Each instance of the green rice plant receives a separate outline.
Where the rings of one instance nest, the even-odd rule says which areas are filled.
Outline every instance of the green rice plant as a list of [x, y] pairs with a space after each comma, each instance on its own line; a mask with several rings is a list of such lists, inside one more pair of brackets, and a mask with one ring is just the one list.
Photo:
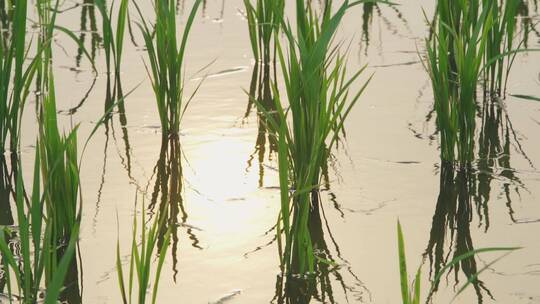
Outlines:
[[17, 147], [19, 138], [20, 122], [23, 110], [35, 72], [35, 65], [24, 63], [29, 58], [26, 41], [27, 0], [22, 0], [13, 2], [13, 7], [10, 14], [5, 16], [4, 22], [0, 22], [0, 32], [2, 36], [0, 40], [0, 152], [4, 152], [8, 149], [15, 151]]
[[[42, 300], [43, 296], [41, 289], [45, 288], [46, 292], [44, 298], [46, 303], [54, 303], [58, 300], [80, 298], [77, 281], [77, 263], [73, 258], [78, 238], [80, 222], [81, 201], [79, 191], [80, 186], [77, 147], [77, 135], [76, 128], [67, 135], [61, 135], [58, 128], [54, 81], [52, 70], [52, 50], [51, 43], [54, 31], [58, 29], [77, 41], [73, 33], [55, 24], [58, 2], [53, 5], [50, 1], [39, 1], [36, 3], [40, 25], [38, 43], [35, 56], [27, 65], [25, 76], [26, 81], [23, 87], [14, 87], [15, 92], [23, 96], [20, 100], [25, 100], [28, 94], [30, 83], [35, 75], [37, 89], [36, 100], [36, 108], [38, 115], [39, 125], [35, 159], [34, 180], [31, 199], [27, 199], [21, 174], [15, 174], [16, 183], [15, 198], [21, 251], [20, 255], [15, 256], [16, 251], [10, 250], [5, 241], [1, 244], [3, 257], [7, 261], [13, 277], [8, 274], [8, 292], [12, 296], [12, 287], [16, 287], [20, 294], [16, 298], [19, 303], [35, 303]], [[18, 48], [27, 56], [23, 40]], [[72, 291], [78, 294], [75, 297], [71, 295]], [[38, 178], [41, 170], [42, 179]], [[40, 186], [41, 182], [43, 186], [42, 192]]]
[[4, 273], [7, 287], [7, 293], [11, 303], [34, 304], [43, 301], [47, 304], [57, 303], [64, 289], [64, 280], [72, 264], [73, 265], [80, 224], [80, 212], [77, 216], [71, 229], [71, 233], [66, 243], [59, 246], [55, 241], [54, 224], [50, 216], [47, 212], [45, 206], [47, 188], [41, 189], [40, 169], [41, 165], [40, 150], [36, 148], [33, 179], [31, 197], [27, 198], [21, 174], [17, 174], [15, 197], [19, 242], [19, 249], [15, 250], [8, 245], [5, 236], [10, 234], [9, 228], [3, 228], [0, 234], [0, 251], [7, 266]]
[[193, 96], [184, 102], [184, 77], [183, 72], [185, 51], [189, 34], [199, 7], [202, 1], [196, 0], [185, 24], [180, 45], [177, 43], [176, 4], [175, 0], [154, 0], [154, 6], [156, 22], [152, 28], [145, 20], [145, 16], [137, 5], [136, 5], [141, 21], [138, 25], [143, 35], [149, 62], [149, 71], [158, 109], [163, 137], [171, 136], [176, 137], [179, 135], [181, 119], [187, 107]]
[[438, 22], [433, 30], [434, 34], [431, 39], [426, 39], [427, 59], [426, 67], [431, 79], [437, 116], [436, 124], [440, 134], [441, 148], [441, 157], [448, 161], [458, 161], [463, 163], [472, 161], [474, 157], [474, 140], [476, 107], [476, 92], [481, 73], [486, 46], [493, 21], [491, 2], [487, 1], [478, 8], [467, 1], [445, 1], [438, 1], [437, 10]]
[[430, 38], [426, 39], [427, 58], [426, 67], [431, 79], [435, 102], [434, 108], [437, 115], [437, 128], [440, 134], [441, 148], [441, 156], [444, 160], [465, 163], [474, 161], [474, 149], [475, 119], [478, 109], [476, 97], [480, 81], [483, 80], [484, 96], [499, 96], [503, 95], [509, 73], [516, 54], [522, 51], [519, 47], [514, 49], [514, 40], [518, 2], [511, 0], [458, 1], [438, 0], [435, 19], [431, 26]]
[[[493, 19], [493, 23], [487, 37], [487, 46], [485, 50], [484, 61], [486, 65], [485, 76], [485, 92], [490, 95], [495, 94], [501, 97], [506, 86], [506, 82], [516, 53], [512, 53], [514, 46], [514, 36], [517, 22], [516, 18], [520, 1], [512, 0], [502, 0], [499, 2], [496, 0], [490, 0], [494, 3], [491, 6]], [[496, 60], [492, 63], [489, 62], [494, 59]]]
[[[161, 271], [165, 260], [165, 253], [169, 245], [170, 239], [170, 230], [166, 233], [162, 245], [158, 245], [159, 235], [159, 231], [163, 226], [164, 222], [155, 217], [152, 224], [149, 224], [145, 215], [145, 207], [143, 202], [140, 221], [141, 225], [140, 236], [138, 240], [138, 223], [135, 216], [133, 221], [131, 249], [129, 259], [129, 263], [128, 278], [125, 277], [120, 252], [120, 240], [117, 241], [117, 248], [116, 265], [118, 276], [119, 290], [124, 304], [135, 302], [139, 304], [150, 303], [156, 303], [159, 283]], [[153, 279], [152, 278], [154, 253], [159, 255]], [[152, 284], [151, 300], [147, 299], [148, 295], [148, 290]], [[135, 298], [132, 297], [135, 291]]]
[[283, 18], [284, 12], [285, 1], [281, 0], [256, 0], [256, 4], [252, 4], [250, 0], [244, 0], [244, 2], [248, 24], [248, 30], [253, 54], [256, 62], [264, 64], [270, 64], [271, 60], [271, 54], [272, 38], [276, 32], [278, 33], [281, 22]]
[[[79, 42], [73, 33], [67, 29], [55, 24], [58, 2], [44, 1], [37, 2], [39, 19], [41, 24], [38, 41], [41, 48], [35, 58], [37, 69], [37, 87], [39, 94], [37, 94], [36, 107], [39, 124], [37, 149], [39, 149], [39, 153], [43, 186], [44, 215], [46, 213], [50, 236], [47, 240], [53, 249], [47, 258], [46, 262], [54, 266], [61, 260], [67, 250], [66, 245], [71, 242], [80, 222], [82, 199], [79, 191], [80, 185], [80, 179], [78, 157], [78, 147], [77, 127], [73, 128], [68, 134], [61, 134], [58, 124], [55, 85], [52, 62], [53, 54], [51, 42], [56, 29], [66, 34], [72, 39]], [[78, 284], [73, 284], [77, 279], [77, 264], [75, 259], [68, 264], [69, 274], [61, 284], [71, 286], [59, 294], [60, 299], [72, 298], [71, 291], [75, 290], [76, 297], [79, 298]], [[47, 271], [54, 271], [55, 267], [45, 267], [46, 277], [53, 276]], [[83, 49], [86, 55], [90, 58], [84, 47]], [[79, 237], [77, 232], [75, 240]]]
[[[37, 146], [39, 150], [42, 177], [44, 186], [43, 195], [45, 212], [50, 229], [50, 236], [47, 240], [50, 246], [57, 249], [50, 253], [47, 262], [53, 265], [57, 264], [65, 254], [66, 246], [75, 235], [75, 241], [78, 237], [78, 227], [80, 223], [80, 216], [82, 209], [82, 201], [80, 191], [80, 178], [78, 156], [77, 126], [67, 134], [61, 134], [58, 125], [54, 77], [51, 62], [43, 64], [50, 70], [42, 72], [41, 76], [43, 80], [48, 80], [47, 84], [42, 87], [47, 89], [40, 94], [38, 115], [39, 123], [39, 138]], [[70, 271], [61, 286], [70, 286], [60, 293], [60, 299], [80, 297], [77, 281], [77, 262], [73, 260], [67, 265]], [[48, 267], [44, 269], [54, 270], [54, 267]], [[46, 274], [47, 277], [53, 274]]]
[[[421, 268], [418, 268], [414, 279], [411, 286], [409, 282], [405, 252], [405, 244], [401, 225], [399, 220], [397, 224], [398, 244], [399, 270], [400, 274], [401, 297], [403, 304], [420, 304], [421, 303]], [[481, 273], [490, 267], [495, 263], [513, 251], [520, 249], [519, 247], [491, 247], [473, 250], [472, 250], [454, 258], [436, 274], [429, 293], [428, 302], [436, 285], [445, 273], [456, 265], [481, 253], [505, 252], [506, 253], [490, 262], [468, 279], [468, 281], [459, 288], [452, 301], [468, 287], [474, 282]]]
[[[272, 125], [278, 137], [278, 156], [281, 197], [281, 209], [278, 222], [278, 240], [284, 271], [288, 274], [298, 273], [303, 274], [314, 272], [315, 257], [309, 229], [309, 211], [312, 197], [317, 196], [321, 172], [325, 165], [330, 151], [336, 142], [348, 114], [368, 84], [369, 80], [350, 98], [348, 90], [366, 68], [356, 71], [351, 78], [347, 79], [345, 56], [339, 55], [339, 46], [332, 47], [332, 40], [346, 11], [352, 6], [361, 2], [350, 3], [346, 0], [334, 15], [331, 11], [332, 4], [328, 1], [322, 15], [317, 15], [311, 3], [298, 0], [296, 4], [296, 35], [289, 23], [282, 21], [282, 28], [285, 35], [287, 58], [281, 42], [277, 41], [277, 51], [286, 88], [289, 110], [282, 104], [279, 92], [274, 85], [275, 111], [282, 123], [278, 123], [269, 110], [259, 103], [257, 105]], [[284, 241], [281, 234], [282, 228], [285, 237]], [[290, 114], [291, 124], [287, 123]]]
[[60, 239], [66, 239], [70, 236], [76, 221], [77, 215], [80, 211], [79, 200], [79, 172], [77, 160], [78, 156], [77, 151], [77, 127], [67, 135], [61, 135], [58, 127], [56, 105], [54, 82], [54, 78], [51, 70], [46, 77], [49, 81], [47, 94], [43, 96], [40, 115], [40, 125], [39, 132], [40, 136], [38, 145], [40, 152], [43, 179], [45, 186], [45, 199], [47, 212], [52, 222], [53, 235]]
[[[105, 55], [107, 74], [106, 101], [106, 112], [113, 103], [113, 99], [117, 98], [119, 106], [123, 106], [123, 95], [120, 76], [124, 36], [128, 12], [128, 0], [121, 0], [119, 5], [115, 30], [111, 19], [114, 6], [114, 2], [108, 11], [104, 0], [96, 0], [95, 4], [101, 14], [102, 18], [103, 43], [103, 47], [105, 51]], [[112, 87], [111, 86], [111, 74], [113, 78]]]

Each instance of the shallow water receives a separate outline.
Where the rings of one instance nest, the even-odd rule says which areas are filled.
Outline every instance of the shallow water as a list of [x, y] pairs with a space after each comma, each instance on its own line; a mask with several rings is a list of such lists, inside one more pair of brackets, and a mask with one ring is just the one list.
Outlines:
[[[350, 44], [349, 72], [368, 64], [364, 79], [374, 72], [374, 78], [347, 121], [347, 143], [340, 148], [331, 164], [329, 188], [321, 193], [322, 201], [317, 233], [321, 245], [339, 266], [319, 275], [327, 284], [311, 303], [400, 303], [396, 224], [398, 217], [404, 228], [409, 270], [422, 265], [424, 295], [429, 288], [429, 279], [442, 260], [474, 248], [504, 246], [523, 246], [488, 269], [480, 276], [481, 284], [468, 289], [457, 299], [456, 303], [540, 303], [540, 247], [537, 236], [540, 229], [540, 206], [536, 199], [540, 191], [540, 143], [537, 137], [540, 119], [540, 104], [508, 97], [500, 106], [486, 109], [483, 123], [478, 123], [478, 153], [483, 156], [473, 170], [459, 171], [440, 163], [434, 118], [431, 114], [433, 101], [430, 82], [420, 60], [428, 29], [421, 8], [431, 17], [434, 5], [415, 0], [392, 8], [383, 6], [369, 7], [359, 6], [349, 11], [338, 38]], [[115, 267], [116, 239], [120, 238], [126, 262], [129, 252], [132, 218], [143, 202], [151, 214], [163, 194], [162, 185], [178, 185], [166, 199], [175, 201], [172, 219], [177, 226], [160, 281], [158, 303], [278, 303], [279, 261], [273, 230], [280, 207], [276, 155], [261, 129], [255, 109], [247, 110], [249, 101], [245, 90], [249, 90], [254, 66], [241, 1], [208, 0], [193, 29], [187, 55], [188, 90], [194, 90], [200, 78], [208, 75], [186, 113], [178, 146], [162, 148], [159, 122], [153, 94], [143, 63], [145, 54], [126, 37], [122, 79], [124, 91], [134, 90], [126, 99], [126, 116], [116, 113], [106, 127], [99, 128], [84, 154], [82, 172], [84, 208], [80, 248], [83, 303], [120, 303]], [[65, 126], [81, 124], [80, 140], [86, 138], [105, 109], [104, 53], [96, 48], [99, 74], [96, 81], [86, 59], [77, 60], [77, 46], [59, 34], [54, 56], [58, 106]], [[508, 93], [540, 95], [540, 54], [530, 53], [518, 56], [508, 82]], [[438, 303], [448, 303], [461, 283], [499, 255], [484, 254], [443, 279], [433, 299]], [[91, 31], [92, 15], [88, 6], [80, 5], [61, 13], [58, 23], [77, 31], [89, 49], [99, 36]], [[22, 153], [25, 172], [31, 176], [35, 125], [34, 113], [27, 111], [23, 125]], [[530, 48], [540, 47], [540, 35], [533, 30], [527, 35]], [[180, 160], [181, 171], [166, 170], [168, 161]], [[540, 20], [532, 4], [530, 10], [533, 23]], [[214, 60], [213, 64], [201, 74], [194, 73]], [[134, 25], [136, 42], [143, 44]], [[102, 26], [96, 9], [97, 29]], [[66, 9], [75, 3], [65, 2]]]

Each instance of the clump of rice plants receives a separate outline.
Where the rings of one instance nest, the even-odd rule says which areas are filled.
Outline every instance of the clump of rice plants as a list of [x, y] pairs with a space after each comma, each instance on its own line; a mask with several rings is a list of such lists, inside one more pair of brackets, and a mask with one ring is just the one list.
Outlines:
[[50, 81], [47, 87], [49, 91], [43, 96], [40, 114], [40, 128], [39, 132], [40, 136], [38, 146], [40, 152], [42, 172], [45, 188], [45, 199], [47, 211], [52, 222], [53, 235], [64, 240], [70, 236], [80, 209], [79, 202], [79, 176], [77, 146], [77, 130], [76, 128], [67, 135], [61, 135], [58, 127], [56, 105], [54, 82], [54, 78], [51, 71], [47, 76]]
[[[70, 236], [80, 209], [79, 203], [79, 177], [77, 145], [77, 128], [73, 129], [68, 135], [62, 134], [59, 129], [57, 115], [55, 83], [52, 62], [53, 55], [51, 43], [55, 28], [56, 12], [53, 8], [58, 7], [58, 1], [53, 5], [50, 0], [37, 3], [39, 17], [42, 24], [40, 28], [39, 43], [43, 48], [36, 57], [37, 73], [37, 86], [38, 91], [36, 103], [37, 117], [39, 122], [38, 135], [38, 145], [42, 175], [43, 179], [45, 207], [52, 227], [53, 242], [64, 243]], [[73, 35], [72, 33], [66, 30], [66, 33]]]
[[435, 110], [437, 114], [437, 127], [440, 134], [441, 148], [441, 158], [450, 161], [470, 162], [474, 157], [474, 140], [476, 105], [476, 91], [478, 83], [489, 30], [492, 22], [491, 9], [489, 5], [481, 6], [481, 14], [476, 18], [477, 12], [472, 10], [475, 6], [468, 5], [466, 1], [439, 1], [437, 7], [438, 22], [431, 40], [427, 40], [427, 66], [432, 84], [435, 102]]
[[137, 9], [141, 18], [141, 23], [138, 24], [143, 35], [149, 62], [149, 71], [158, 109], [162, 131], [164, 137], [171, 136], [175, 137], [179, 135], [181, 119], [190, 100], [184, 101], [184, 57], [189, 34], [195, 17], [202, 0], [196, 0], [185, 24], [180, 45], [178, 45], [177, 39], [176, 2], [173, 0], [155, 0], [154, 5], [156, 21], [152, 28], [145, 20], [145, 16], [137, 5]]
[[[55, 24], [58, 2], [38, 1], [36, 5], [38, 14], [39, 27], [38, 44], [34, 58], [28, 63], [22, 77], [13, 78], [23, 84], [14, 84], [12, 96], [18, 96], [21, 107], [16, 114], [18, 119], [22, 113], [22, 106], [29, 92], [30, 83], [36, 77], [36, 108], [39, 124], [36, 148], [32, 194], [28, 199], [19, 164], [15, 169], [16, 188], [14, 192], [16, 211], [16, 221], [19, 228], [20, 250], [15, 250], [8, 245], [4, 237], [7, 233], [1, 232], [0, 248], [4, 259], [7, 263], [6, 275], [9, 297], [21, 303], [36, 303], [44, 300], [45, 303], [55, 303], [59, 300], [80, 300], [78, 278], [77, 261], [73, 259], [78, 240], [81, 217], [81, 205], [78, 155], [77, 146], [77, 127], [66, 135], [61, 135], [58, 126], [54, 77], [52, 69], [52, 51], [51, 42], [56, 28], [78, 42], [72, 32]], [[24, 61], [27, 57], [24, 35], [19, 34], [16, 44], [9, 56], [16, 56], [15, 62]], [[26, 19], [26, 1], [17, 2], [19, 18]], [[22, 72], [23, 64], [15, 63], [15, 75]], [[12, 144], [18, 147], [19, 141], [12, 137]], [[19, 21], [23, 26], [18, 31], [25, 31], [24, 24]], [[11, 124], [19, 129], [18, 122]]]
[[40, 149], [36, 148], [31, 196], [27, 197], [21, 174], [17, 174], [15, 197], [19, 242], [17, 250], [9, 246], [5, 236], [11, 234], [8, 228], [3, 228], [0, 232], [0, 250], [3, 260], [7, 262], [4, 274], [6, 281], [8, 297], [15, 303], [37, 303], [44, 300], [46, 304], [56, 303], [62, 296], [66, 276], [75, 263], [74, 259], [80, 224], [80, 214], [77, 215], [70, 230], [70, 234], [66, 243], [58, 246], [54, 229], [55, 222], [47, 211], [45, 200], [48, 191], [47, 187], [41, 189], [41, 182], [45, 184], [47, 179], [40, 180], [40, 169], [43, 165], [41, 162]]
[[249, 0], [244, 0], [248, 24], [248, 28], [252, 51], [256, 62], [264, 64], [270, 64], [271, 60], [271, 55], [272, 39], [279, 29], [284, 13], [285, 0], [256, 0], [256, 4], [252, 4]]
[[0, 152], [5, 152], [8, 148], [13, 152], [16, 150], [19, 138], [20, 121], [35, 71], [35, 66], [32, 64], [24, 64], [28, 56], [26, 41], [27, 0], [13, 2], [13, 7], [10, 16], [6, 16], [6, 20], [0, 23], [0, 32], [2, 36], [0, 39]]
[[[139, 231], [137, 217], [133, 220], [131, 249], [129, 259], [129, 269], [126, 278], [120, 254], [120, 240], [117, 241], [117, 249], [116, 266], [118, 274], [118, 280], [120, 293], [124, 304], [135, 302], [140, 304], [149, 303], [156, 303], [159, 283], [161, 271], [165, 260], [165, 253], [169, 245], [170, 239], [170, 230], [164, 235], [163, 242], [159, 246], [160, 230], [164, 224], [163, 220], [158, 220], [159, 216], [154, 218], [153, 223], [149, 224], [145, 215], [145, 208], [143, 201], [140, 220], [141, 225], [140, 232], [140, 237], [138, 237]], [[156, 250], [159, 256], [153, 278], [152, 280], [154, 257]], [[152, 293], [148, 296], [148, 290], [152, 285]], [[132, 297], [135, 292], [135, 298]], [[147, 298], [151, 296], [151, 300]]]
[[[45, 55], [40, 63], [43, 68], [40, 72], [41, 82], [41, 93], [38, 100], [39, 137], [37, 147], [39, 151], [40, 164], [43, 183], [43, 196], [44, 212], [47, 216], [50, 236], [47, 240], [49, 242], [48, 246], [55, 248], [48, 256], [48, 263], [56, 264], [60, 262], [68, 249], [66, 245], [77, 241], [82, 203], [80, 192], [80, 178], [78, 156], [78, 146], [77, 127], [73, 128], [68, 134], [61, 134], [58, 124], [54, 75], [52, 69], [52, 53], [49, 49], [44, 51]], [[77, 274], [77, 264], [75, 260], [71, 260], [68, 264], [69, 272], [65, 284], [76, 284], [70, 286], [69, 290], [62, 291], [59, 299], [64, 299], [74, 289], [78, 295]], [[63, 287], [65, 282], [61, 282]]]
[[498, 0], [480, 1], [455, 1], [439, 0], [437, 4], [435, 22], [432, 26], [430, 38], [426, 39], [427, 59], [426, 67], [431, 79], [435, 102], [434, 108], [437, 115], [437, 128], [440, 134], [441, 148], [441, 156], [444, 160], [465, 163], [471, 162], [474, 158], [475, 117], [478, 109], [476, 97], [480, 81], [484, 80], [483, 86], [487, 95], [500, 95], [515, 55], [520, 50], [513, 50], [513, 38], [515, 30], [515, 18], [517, 10], [517, 1], [502, 1], [500, 6]]
[[[418, 269], [411, 285], [409, 283], [408, 273], [405, 252], [405, 243], [401, 225], [398, 220], [397, 226], [398, 244], [399, 272], [400, 276], [401, 296], [403, 304], [416, 304], [425, 303], [421, 299], [421, 268]], [[452, 301], [475, 281], [478, 275], [490, 267], [495, 263], [513, 251], [520, 249], [519, 247], [491, 247], [487, 248], [484, 248], [472, 250], [455, 257], [444, 267], [437, 272], [434, 279], [426, 302], [429, 302], [438, 283], [444, 274], [457, 265], [482, 253], [504, 252], [503, 255], [490, 262], [471, 277], [470, 277], [466, 283], [460, 286]]]
[[279, 119], [282, 123], [278, 124], [267, 108], [260, 104], [259, 108], [270, 122], [278, 137], [278, 156], [281, 196], [281, 210], [278, 222], [278, 239], [283, 268], [287, 274], [302, 274], [313, 273], [316, 259], [309, 227], [309, 213], [312, 197], [318, 196], [318, 188], [323, 168], [350, 111], [364, 90], [369, 80], [353, 95], [349, 97], [349, 89], [365, 69], [358, 70], [351, 78], [347, 79], [345, 57], [339, 53], [339, 47], [332, 47], [332, 40], [341, 21], [346, 12], [351, 6], [347, 0], [340, 6], [336, 13], [332, 13], [330, 1], [326, 2], [323, 13], [318, 16], [310, 1], [297, 0], [296, 5], [296, 33], [289, 24], [283, 21], [282, 25], [286, 44], [277, 41], [277, 51], [286, 88], [289, 110], [283, 105], [278, 90], [274, 87], [275, 108]]

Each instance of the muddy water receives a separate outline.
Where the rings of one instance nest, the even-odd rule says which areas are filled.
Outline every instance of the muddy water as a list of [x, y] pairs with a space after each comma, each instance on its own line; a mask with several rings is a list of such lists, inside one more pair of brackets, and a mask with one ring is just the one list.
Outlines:
[[[509, 97], [498, 107], [486, 108], [478, 126], [478, 170], [457, 171], [440, 162], [432, 112], [432, 89], [420, 59], [427, 28], [422, 9], [431, 17], [434, 4], [414, 0], [393, 8], [360, 6], [350, 10], [338, 38], [350, 45], [349, 72], [368, 64], [364, 80], [373, 72], [375, 76], [347, 122], [347, 143], [337, 151], [331, 167], [329, 189], [323, 192], [318, 229], [319, 244], [340, 266], [319, 276], [326, 282], [311, 302], [338, 303], [400, 303], [396, 226], [398, 217], [404, 228], [409, 269], [422, 266], [424, 296], [428, 292], [430, 276], [448, 259], [474, 248], [501, 246], [523, 246], [483, 272], [478, 283], [459, 296], [457, 303], [540, 303], [540, 246], [538, 240], [540, 209], [537, 198], [540, 193], [540, 142], [537, 138], [540, 104]], [[150, 84], [143, 63], [145, 53], [126, 38], [122, 79], [124, 91], [134, 90], [126, 99], [125, 116], [116, 112], [105, 128], [99, 129], [85, 152], [82, 171], [84, 206], [80, 252], [81, 256], [82, 298], [84, 303], [120, 303], [115, 267], [115, 241], [120, 238], [125, 262], [129, 253], [132, 218], [143, 204], [151, 215], [161, 203], [163, 185], [177, 185], [165, 199], [176, 202], [170, 212], [175, 230], [160, 282], [158, 303], [266, 303], [277, 300], [276, 286], [280, 285], [278, 254], [273, 231], [279, 207], [276, 155], [258, 122], [256, 111], [249, 111], [247, 94], [252, 79], [253, 63], [241, 1], [208, 0], [193, 29], [187, 56], [188, 91], [195, 89], [201, 76], [208, 76], [185, 115], [179, 146], [162, 146], [159, 121]], [[87, 60], [77, 58], [77, 46], [59, 34], [55, 51], [55, 71], [58, 105], [64, 126], [81, 124], [80, 139], [86, 138], [105, 109], [104, 52], [98, 48], [100, 33], [92, 30], [93, 22], [101, 29], [99, 14], [88, 6], [67, 2], [58, 22], [76, 31], [91, 53], [95, 52], [99, 73], [95, 79]], [[539, 94], [540, 53], [518, 55], [507, 87], [510, 94]], [[460, 267], [442, 280], [433, 298], [439, 303], [447, 303], [471, 274], [481, 269], [499, 255], [486, 254]], [[31, 174], [35, 121], [32, 111], [27, 111], [23, 132], [23, 158], [25, 171]], [[538, 31], [527, 34], [529, 47], [540, 47]], [[179, 160], [181, 170], [168, 170], [173, 159]], [[532, 3], [529, 10], [534, 22], [540, 21]], [[195, 75], [200, 68], [214, 61], [209, 68]], [[142, 43], [134, 25], [135, 42]], [[180, 12], [191, 4], [178, 3]], [[146, 11], [151, 12], [150, 4], [142, 4]]]

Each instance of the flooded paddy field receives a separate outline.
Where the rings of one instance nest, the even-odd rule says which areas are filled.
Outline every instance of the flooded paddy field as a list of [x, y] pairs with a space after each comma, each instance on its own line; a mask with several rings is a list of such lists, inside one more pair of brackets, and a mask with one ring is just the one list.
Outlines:
[[[540, 102], [540, 62], [540, 15], [536, 1], [519, 1], [513, 45], [531, 50], [509, 54], [513, 63], [504, 88], [497, 98], [487, 97], [479, 87], [475, 103], [472, 160], [463, 165], [443, 159], [435, 98], [429, 72], [426, 44], [434, 29], [429, 26], [437, 12], [437, 1], [410, 1], [394, 4], [364, 2], [347, 9], [332, 41], [346, 57], [346, 79], [365, 67], [347, 97], [348, 101], [373, 76], [348, 114], [337, 141], [325, 159], [315, 200], [309, 207], [308, 229], [314, 269], [305, 273], [286, 273], [299, 262], [286, 266], [286, 235], [282, 209], [283, 183], [280, 179], [282, 144], [267, 116], [266, 105], [271, 108], [278, 92], [286, 110], [289, 96], [279, 58], [276, 65], [256, 63], [252, 49], [245, 4], [239, 0], [203, 0], [194, 18], [182, 66], [183, 101], [191, 100], [182, 115], [179, 133], [165, 136], [152, 83], [156, 84], [141, 29], [141, 18], [133, 2], [129, 2], [120, 73], [122, 97], [111, 95], [112, 72], [108, 74], [102, 16], [94, 0], [60, 2], [55, 24], [70, 30], [74, 38], [56, 29], [51, 40], [56, 109], [60, 135], [77, 126], [80, 184], [76, 199], [80, 205], [80, 231], [60, 299], [68, 303], [122, 303], [117, 270], [123, 268], [126, 283], [133, 258], [132, 245], [142, 246], [141, 229], [156, 223], [156, 247], [147, 257], [152, 266], [147, 303], [154, 294], [156, 267], [161, 266], [156, 303], [401, 303], [397, 224], [399, 219], [403, 232], [410, 281], [421, 266], [421, 300], [448, 304], [464, 283], [471, 283], [453, 302], [458, 303], [540, 303], [540, 170]], [[19, 151], [21, 178], [30, 197], [35, 170], [36, 138], [40, 138], [39, 95], [30, 94], [21, 117]], [[0, 226], [9, 227], [8, 248], [21, 248], [15, 183], [10, 154], [5, 152]], [[28, 2], [27, 44], [34, 55], [39, 28], [32, 3]], [[452, 265], [435, 284], [436, 274], [457, 257], [479, 248], [521, 247], [510, 251], [487, 251]], [[175, 2], [179, 42], [192, 8], [193, 1]], [[6, 281], [7, 265], [4, 258], [0, 281], [1, 303], [10, 303]], [[154, 24], [154, 9], [151, 1], [136, 1], [144, 17]], [[295, 2], [285, 0], [284, 13], [297, 31]], [[290, 55], [289, 43], [281, 42], [285, 63]], [[23, 303], [21, 291], [14, 287], [14, 303]], [[333, 13], [338, 12], [342, 2], [334, 1]], [[111, 16], [116, 26], [118, 2]], [[313, 10], [319, 12], [324, 4], [314, 3]], [[286, 193], [302, 192], [291, 185]], [[303, 245], [291, 245], [293, 255]], [[45, 191], [46, 177], [41, 182]]]

